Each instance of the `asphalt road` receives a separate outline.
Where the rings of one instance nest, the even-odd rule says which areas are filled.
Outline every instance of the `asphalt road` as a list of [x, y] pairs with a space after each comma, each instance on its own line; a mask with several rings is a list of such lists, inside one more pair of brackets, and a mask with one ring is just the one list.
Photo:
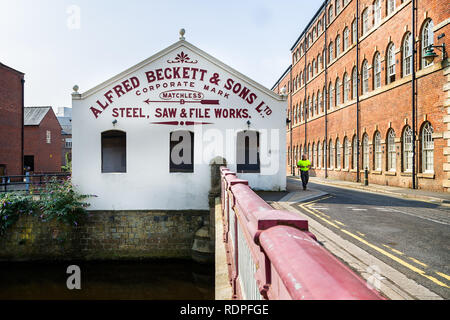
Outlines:
[[[298, 210], [322, 224], [345, 239], [350, 241], [420, 284], [446, 299], [450, 299], [450, 208], [426, 202], [403, 199], [381, 194], [377, 194], [318, 184], [310, 183], [308, 187], [324, 191], [330, 194], [307, 204], [298, 203], [293, 205]], [[298, 185], [302, 182], [288, 178], [288, 182]]]

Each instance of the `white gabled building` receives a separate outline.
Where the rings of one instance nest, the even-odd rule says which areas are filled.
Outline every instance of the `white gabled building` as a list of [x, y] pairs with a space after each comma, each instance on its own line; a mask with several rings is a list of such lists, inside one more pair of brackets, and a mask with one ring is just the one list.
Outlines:
[[210, 161], [217, 156], [225, 158], [230, 169], [238, 172], [240, 178], [248, 180], [251, 187], [262, 190], [285, 190], [286, 106], [285, 98], [260, 85], [184, 40], [183, 33], [179, 41], [149, 58], [86, 92], [79, 93], [76, 85], [72, 94], [73, 181], [82, 193], [98, 195], [90, 200], [92, 210], [207, 210], [210, 185]]

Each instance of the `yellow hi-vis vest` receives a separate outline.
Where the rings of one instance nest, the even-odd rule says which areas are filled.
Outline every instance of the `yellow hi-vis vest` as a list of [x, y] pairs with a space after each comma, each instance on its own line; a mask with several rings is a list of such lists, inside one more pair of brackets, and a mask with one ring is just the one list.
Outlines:
[[301, 171], [306, 171], [310, 170], [308, 168], [309, 165], [310, 167], [311, 163], [309, 160], [299, 160], [297, 164], [300, 168]]

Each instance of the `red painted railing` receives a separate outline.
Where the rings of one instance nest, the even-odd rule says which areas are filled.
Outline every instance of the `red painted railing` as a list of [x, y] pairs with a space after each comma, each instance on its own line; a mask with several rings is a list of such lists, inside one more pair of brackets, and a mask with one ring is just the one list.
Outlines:
[[224, 227], [223, 239], [226, 245], [229, 276], [233, 292], [233, 299], [246, 299], [250, 300], [265, 299], [275, 300], [280, 299], [292, 300], [303, 299], [336, 300], [340, 299], [351, 300], [356, 299], [361, 300], [384, 299], [374, 290], [369, 288], [363, 280], [351, 270], [332, 255], [317, 242], [315, 236], [308, 231], [308, 221], [291, 212], [275, 210], [249, 188], [248, 182], [237, 178], [235, 174], [222, 166], [221, 171], [221, 185], [222, 215]]

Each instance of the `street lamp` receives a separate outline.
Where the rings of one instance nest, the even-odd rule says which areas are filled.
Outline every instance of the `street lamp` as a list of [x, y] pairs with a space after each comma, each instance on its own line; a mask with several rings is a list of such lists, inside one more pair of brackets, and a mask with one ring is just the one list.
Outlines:
[[426, 62], [431, 63], [432, 63], [434, 59], [438, 56], [433, 49], [434, 48], [436, 48], [442, 51], [442, 60], [445, 60], [447, 56], [445, 48], [445, 44], [441, 44], [443, 45], [431, 45], [427, 47], [425, 53], [423, 57]]

